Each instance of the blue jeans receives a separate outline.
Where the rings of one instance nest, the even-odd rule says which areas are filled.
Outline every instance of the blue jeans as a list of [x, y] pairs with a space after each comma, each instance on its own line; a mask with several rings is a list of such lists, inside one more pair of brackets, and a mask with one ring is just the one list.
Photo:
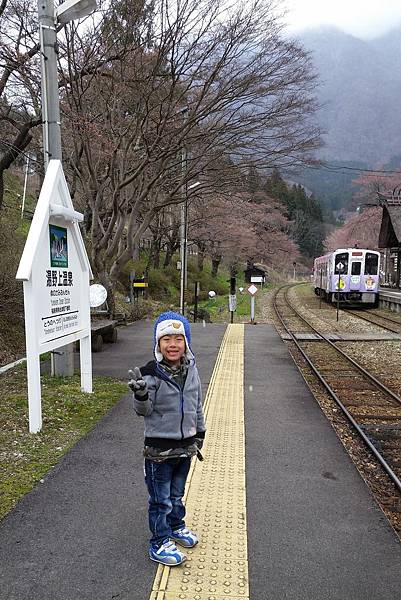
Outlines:
[[171, 536], [172, 531], [185, 526], [184, 518], [186, 512], [182, 500], [184, 494], [186, 481], [190, 467], [191, 457], [169, 459], [160, 463], [145, 459], [145, 480], [149, 494], [149, 527], [152, 533], [152, 537], [150, 541], [152, 546], [159, 547], [163, 541]]

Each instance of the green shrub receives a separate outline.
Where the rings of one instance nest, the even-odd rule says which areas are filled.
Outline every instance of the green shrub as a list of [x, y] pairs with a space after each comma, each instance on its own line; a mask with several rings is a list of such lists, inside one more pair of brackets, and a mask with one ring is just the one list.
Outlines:
[[169, 266], [163, 269], [164, 273], [168, 276], [171, 282], [176, 288], [180, 288], [180, 272], [176, 267], [175, 265], [169, 265]]
[[224, 295], [228, 294], [229, 290], [229, 284], [227, 275], [220, 275], [216, 277], [212, 277], [209, 271], [205, 270], [196, 274], [197, 281], [199, 281], [200, 285], [200, 297], [205, 300], [208, 296], [208, 292], [211, 290], [215, 291], [217, 295]]
[[135, 271], [135, 277], [139, 278], [142, 277], [145, 271], [146, 263], [146, 257], [142, 257], [138, 260], [131, 260], [124, 266], [118, 279], [119, 283], [128, 294], [130, 285], [130, 275], [131, 271]]

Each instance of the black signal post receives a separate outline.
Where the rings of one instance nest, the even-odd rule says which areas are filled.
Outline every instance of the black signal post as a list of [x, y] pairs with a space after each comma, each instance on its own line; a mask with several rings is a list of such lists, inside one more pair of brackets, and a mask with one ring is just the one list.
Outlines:
[[233, 321], [233, 317], [236, 304], [236, 277], [232, 276], [231, 278], [230, 276], [230, 304], [229, 302], [230, 308], [230, 322], [232, 325]]

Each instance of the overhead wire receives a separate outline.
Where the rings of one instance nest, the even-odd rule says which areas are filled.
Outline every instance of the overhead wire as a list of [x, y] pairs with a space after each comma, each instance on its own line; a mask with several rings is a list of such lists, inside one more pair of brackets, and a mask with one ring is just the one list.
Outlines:
[[363, 172], [375, 174], [400, 174], [401, 176], [401, 171], [391, 170], [369, 169], [355, 167], [351, 167], [344, 165], [337, 165], [323, 164], [319, 166], [317, 165], [306, 165], [303, 167], [307, 169], [318, 170], [326, 170], [332, 172], [340, 172], [343, 170], [359, 172]]

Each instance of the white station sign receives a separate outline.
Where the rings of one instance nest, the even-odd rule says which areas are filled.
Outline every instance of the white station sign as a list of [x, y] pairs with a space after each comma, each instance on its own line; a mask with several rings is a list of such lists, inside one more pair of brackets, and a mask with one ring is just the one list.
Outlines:
[[80, 339], [81, 389], [87, 392], [92, 392], [91, 337], [89, 295], [89, 283], [92, 273], [79, 227], [77, 222], [83, 220], [83, 216], [74, 210], [60, 160], [50, 160], [47, 170], [17, 273], [16, 278], [23, 281], [27, 358], [29, 414], [30, 431], [34, 433], [40, 431], [42, 424], [40, 376], [40, 354], [71, 343]]
[[82, 331], [86, 324], [86, 320], [83, 314], [81, 293], [85, 282], [74, 238], [74, 234], [69, 225], [63, 226], [49, 222], [47, 231], [44, 231], [44, 241], [40, 244], [32, 270], [32, 289], [37, 310], [37, 323], [38, 341], [40, 345], [59, 339], [69, 334]]

